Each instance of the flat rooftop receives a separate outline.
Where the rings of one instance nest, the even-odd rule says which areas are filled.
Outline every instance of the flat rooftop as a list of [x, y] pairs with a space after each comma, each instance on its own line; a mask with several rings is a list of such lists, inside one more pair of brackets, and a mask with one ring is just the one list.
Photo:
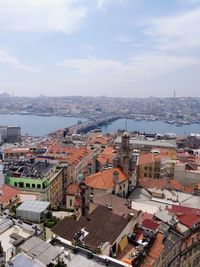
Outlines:
[[[32, 235], [32, 233], [25, 230], [18, 226], [14, 225], [6, 230], [2, 233], [0, 235], [0, 239], [2, 243], [2, 246], [4, 250], [6, 253], [6, 260], [8, 260], [11, 256], [11, 254], [13, 246], [10, 239], [10, 235], [14, 233], [20, 235], [22, 237], [26, 238]], [[4, 220], [0, 220], [1, 222]]]
[[8, 263], [6, 263], [5, 267], [23, 267], [21, 266], [28, 267], [43, 267], [47, 266], [43, 264], [38, 261], [37, 260], [30, 257], [26, 254], [22, 253], [17, 254], [15, 257], [13, 257], [11, 261], [12, 263], [12, 265]]
[[46, 201], [30, 200], [26, 200], [28, 201], [24, 201], [17, 209], [17, 211], [23, 211], [21, 210], [26, 211], [40, 213], [41, 213], [47, 209], [50, 204], [51, 203]]
[[33, 257], [35, 259], [46, 265], [50, 264], [50, 263], [60, 255], [62, 254], [62, 250], [60, 248], [56, 247], [55, 247], [49, 243], [46, 242], [37, 237], [33, 236], [22, 244], [19, 248], [22, 251]]
[[[164, 209], [168, 206], [173, 205], [178, 205], [186, 207], [195, 208], [199, 208], [200, 198], [199, 196], [195, 196], [191, 194], [176, 191], [172, 190], [163, 190], [164, 195], [165, 197], [164, 198], [152, 197], [152, 196], [146, 189], [142, 188], [135, 188], [133, 192], [130, 194], [129, 199], [135, 202], [138, 202], [138, 205], [143, 204], [159, 208]], [[136, 209], [135, 205], [131, 208]], [[154, 191], [155, 193], [155, 188]], [[177, 200], [179, 201], [174, 201]]]
[[45, 162], [41, 161], [27, 160], [25, 161], [20, 160], [11, 162], [5, 164], [4, 168], [4, 172], [7, 173], [8, 176], [12, 177], [16, 177], [21, 178], [19, 177], [29, 178], [27, 177], [34, 178], [42, 178], [46, 176], [50, 171], [50, 170], [54, 168], [55, 165], [50, 163], [46, 161]]
[[[175, 140], [143, 140], [132, 138], [130, 138], [130, 144], [134, 146], [135, 147], [143, 147], [141, 146], [150, 147], [154, 147], [169, 148], [173, 149], [177, 147], [176, 142]], [[116, 138], [114, 142], [117, 144], [121, 144], [121, 138], [120, 136]]]

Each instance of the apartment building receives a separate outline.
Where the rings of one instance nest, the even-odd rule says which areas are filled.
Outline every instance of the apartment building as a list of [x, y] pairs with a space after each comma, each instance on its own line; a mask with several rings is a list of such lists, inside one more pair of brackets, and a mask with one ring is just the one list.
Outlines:
[[49, 163], [46, 161], [44, 162], [32, 160], [27, 160], [23, 161], [18, 161], [10, 162], [5, 165], [6, 179], [5, 179], [7, 184], [23, 191], [33, 192], [39, 194], [42, 199], [50, 202], [52, 208], [56, 208], [63, 200], [63, 169], [58, 167], [54, 164]]

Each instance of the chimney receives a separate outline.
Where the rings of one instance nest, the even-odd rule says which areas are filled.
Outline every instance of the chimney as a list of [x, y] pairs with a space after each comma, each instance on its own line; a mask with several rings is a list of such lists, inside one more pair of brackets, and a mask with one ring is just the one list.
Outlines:
[[119, 172], [118, 171], [114, 171], [113, 174], [113, 180], [114, 184], [117, 184], [119, 181]]

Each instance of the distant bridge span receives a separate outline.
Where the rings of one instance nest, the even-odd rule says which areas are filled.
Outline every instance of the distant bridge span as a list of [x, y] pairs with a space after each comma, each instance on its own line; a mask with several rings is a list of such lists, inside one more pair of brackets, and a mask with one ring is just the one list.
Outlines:
[[118, 119], [120, 117], [114, 116], [108, 116], [110, 117], [97, 118], [89, 120], [84, 122], [78, 123], [75, 125], [65, 128], [66, 132], [66, 133], [71, 134], [75, 133], [79, 134], [80, 133], [84, 133], [89, 132], [89, 131], [99, 127], [100, 126], [107, 124]]

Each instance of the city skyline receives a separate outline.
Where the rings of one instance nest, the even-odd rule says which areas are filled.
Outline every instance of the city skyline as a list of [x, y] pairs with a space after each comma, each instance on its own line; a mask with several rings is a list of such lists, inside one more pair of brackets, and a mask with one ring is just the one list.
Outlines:
[[157, 1], [133, 0], [54, 0], [33, 1], [13, 0], [4, 1], [0, 0], [0, 75], [1, 79], [0, 90], [18, 96], [36, 96], [40, 95], [57, 96], [77, 95], [88, 96], [145, 97], [151, 96], [158, 97], [172, 97], [175, 90], [177, 97], [186, 96], [200, 97], [198, 90], [200, 63], [199, 49], [200, 45], [200, 31], [198, 27], [200, 20], [200, 0]]

